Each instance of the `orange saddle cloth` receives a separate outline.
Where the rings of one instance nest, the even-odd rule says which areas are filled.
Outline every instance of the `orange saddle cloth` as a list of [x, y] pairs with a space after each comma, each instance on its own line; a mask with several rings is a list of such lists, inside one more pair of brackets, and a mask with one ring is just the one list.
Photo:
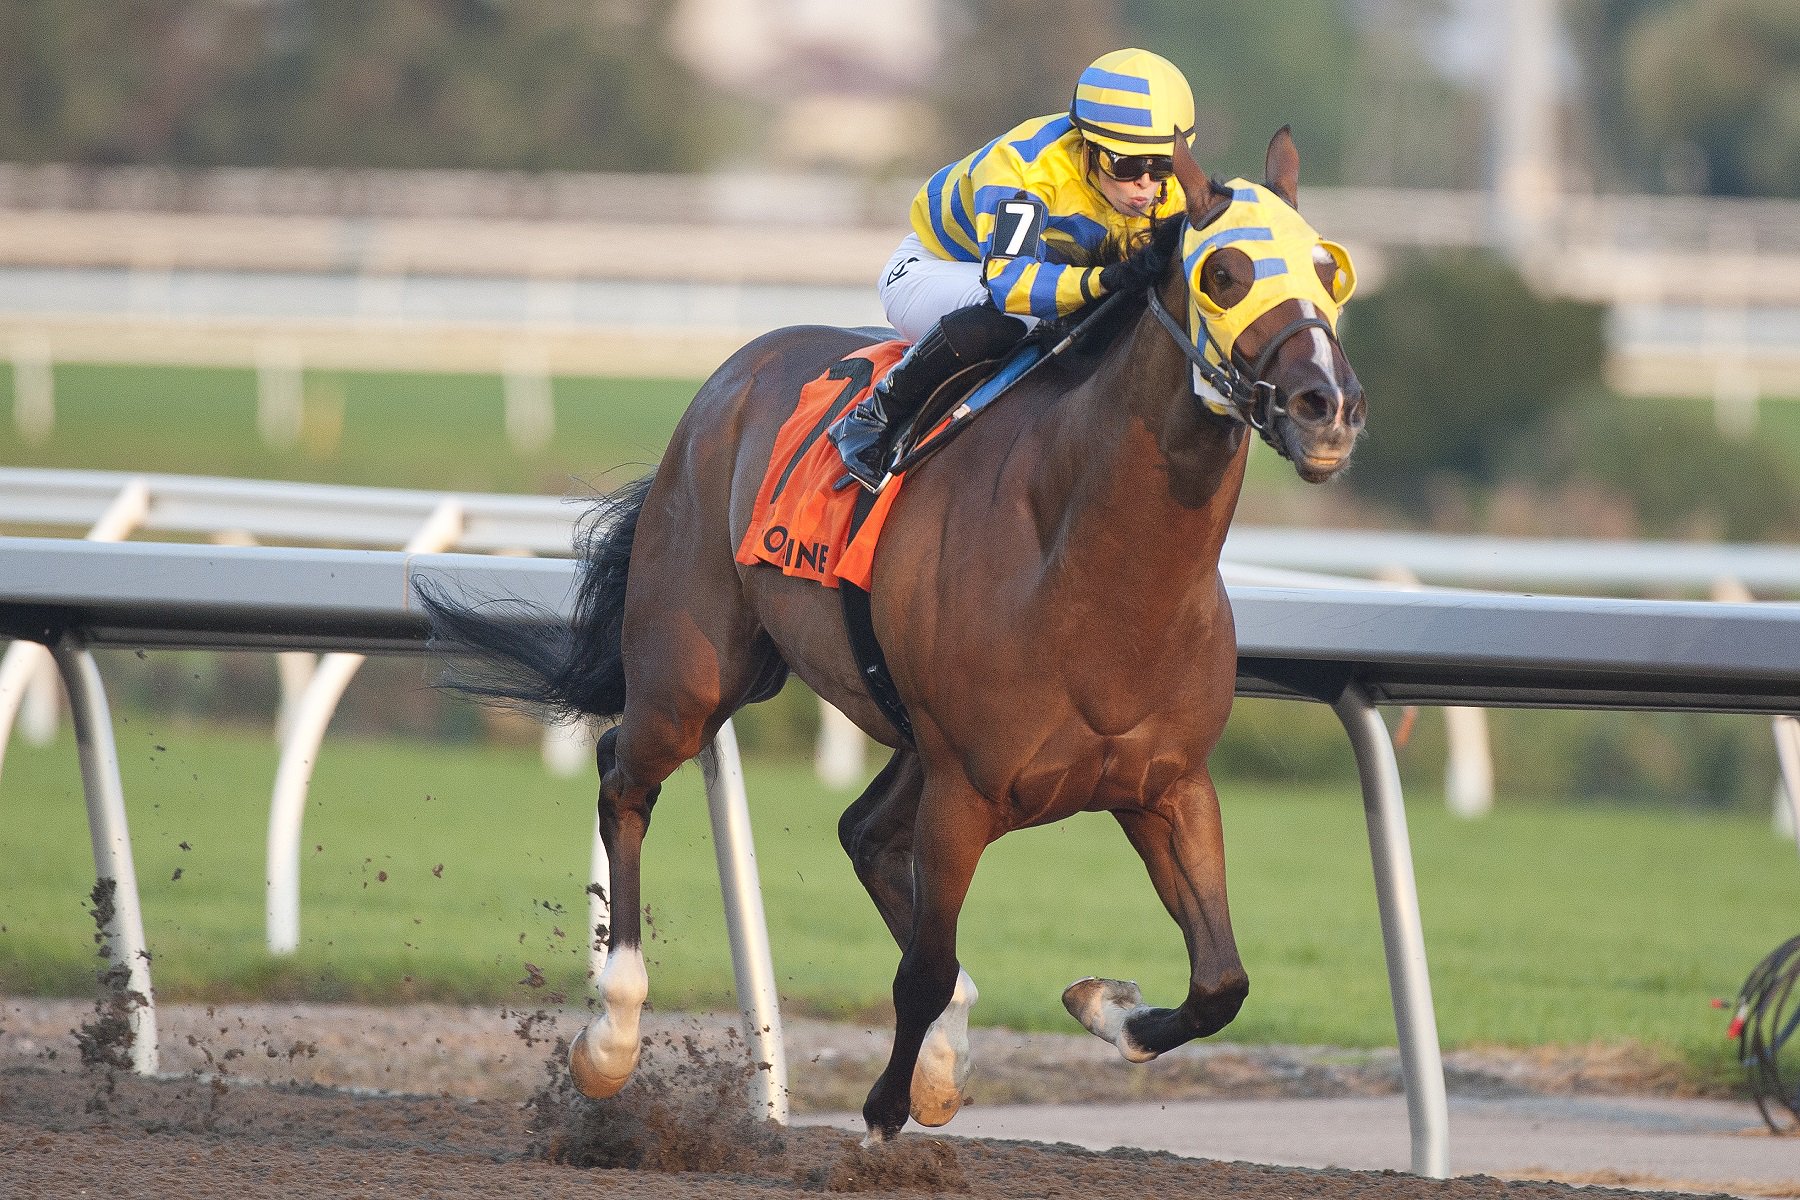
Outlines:
[[769, 563], [791, 576], [809, 579], [835, 589], [843, 580], [869, 591], [874, 549], [886, 518], [904, 482], [904, 475], [891, 479], [851, 538], [852, 512], [863, 489], [853, 483], [838, 491], [832, 486], [848, 473], [826, 430], [846, 410], [866, 395], [905, 353], [908, 343], [890, 340], [867, 347], [838, 362], [800, 390], [796, 409], [778, 433], [769, 467], [760, 488], [749, 527], [734, 557], [741, 564]]

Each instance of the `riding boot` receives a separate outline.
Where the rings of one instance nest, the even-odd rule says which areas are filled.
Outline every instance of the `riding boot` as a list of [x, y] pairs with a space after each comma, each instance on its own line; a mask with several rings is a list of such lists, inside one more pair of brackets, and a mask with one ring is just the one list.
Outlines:
[[886, 480], [896, 433], [911, 421], [938, 387], [961, 369], [999, 355], [1025, 332], [1023, 323], [983, 303], [947, 314], [915, 343], [864, 399], [850, 409], [827, 430], [851, 475], [868, 490], [878, 491]]

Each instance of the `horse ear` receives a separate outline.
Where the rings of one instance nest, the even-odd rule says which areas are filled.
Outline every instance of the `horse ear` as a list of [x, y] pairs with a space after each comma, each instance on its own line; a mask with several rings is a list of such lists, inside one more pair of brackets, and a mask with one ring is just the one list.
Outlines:
[[1284, 125], [1272, 138], [1266, 154], [1265, 165], [1265, 182], [1291, 206], [1298, 208], [1299, 153], [1292, 137], [1290, 126]]
[[1173, 163], [1175, 175], [1182, 187], [1187, 206], [1190, 224], [1198, 227], [1212, 206], [1212, 191], [1209, 179], [1192, 157], [1186, 138], [1177, 133], [1173, 140]]

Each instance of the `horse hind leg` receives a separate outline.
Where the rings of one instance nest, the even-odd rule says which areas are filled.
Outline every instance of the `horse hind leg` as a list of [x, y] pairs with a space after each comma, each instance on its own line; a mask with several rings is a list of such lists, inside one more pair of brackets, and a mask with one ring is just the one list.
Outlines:
[[[896, 942], [904, 949], [913, 925], [913, 838], [924, 777], [915, 751], [901, 748], [840, 819], [839, 840]], [[913, 1073], [910, 1088], [910, 1116], [922, 1126], [938, 1127], [950, 1122], [962, 1105], [972, 1065], [968, 1039], [968, 1015], [979, 994], [972, 978], [959, 966], [950, 1002], [927, 1029]]]
[[[672, 671], [631, 692], [620, 725], [604, 733], [595, 751], [601, 779], [598, 802], [600, 835], [608, 857], [610, 922], [607, 960], [597, 983], [602, 1009], [570, 1046], [570, 1072], [579, 1090], [596, 1100], [618, 1094], [634, 1072], [640, 1054], [639, 1020], [649, 989], [641, 936], [641, 852], [661, 783], [683, 763], [696, 756], [745, 697], [770, 678], [772, 647], [752, 641], [744, 653], [717, 659], [728, 700], [701, 684], [705, 671], [684, 682]], [[677, 660], [654, 657], [650, 661], [671, 662]]]
[[1216, 795], [1209, 780], [1203, 777], [1176, 784], [1151, 807], [1114, 813], [1143, 862], [1161, 899], [1182, 930], [1190, 961], [1189, 993], [1183, 1004], [1173, 1010], [1146, 1005], [1135, 982], [1088, 977], [1069, 986], [1062, 997], [1066, 1008], [1091, 1032], [1117, 1047], [1128, 1061], [1143, 1062], [1196, 1038], [1211, 1036], [1235, 1017], [1248, 993], [1248, 981], [1237, 952], [1226, 900], [1223, 847]]
[[[596, 748], [596, 761], [602, 783], [599, 804], [602, 840], [607, 852], [610, 885], [606, 899], [609, 907], [608, 954], [597, 984], [602, 1010], [576, 1037], [569, 1048], [569, 1070], [578, 1089], [590, 1098], [603, 1099], [617, 1094], [631, 1077], [640, 1055], [639, 1019], [648, 994], [648, 975], [639, 938], [626, 941], [618, 932], [625, 913], [637, 913], [639, 900], [638, 872], [620, 870], [627, 854], [623, 838], [628, 824], [622, 820], [617, 790], [609, 802], [608, 787], [619, 787], [615, 775], [619, 727], [614, 726], [602, 735]], [[659, 789], [653, 787], [642, 792], [641, 819], [630, 822], [638, 849]]]

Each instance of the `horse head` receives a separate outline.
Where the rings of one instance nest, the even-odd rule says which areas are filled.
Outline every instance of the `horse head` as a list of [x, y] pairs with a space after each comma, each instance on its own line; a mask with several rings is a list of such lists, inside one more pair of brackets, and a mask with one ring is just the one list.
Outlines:
[[1297, 211], [1299, 154], [1286, 126], [1268, 144], [1263, 184], [1213, 182], [1194, 161], [1183, 138], [1175, 138], [1175, 169], [1189, 204], [1180, 255], [1188, 297], [1188, 328], [1195, 395], [1212, 412], [1249, 423], [1310, 482], [1322, 482], [1345, 466], [1367, 415], [1364, 393], [1337, 339], [1338, 315], [1356, 285], [1353, 267], [1343, 247], [1321, 238]]

